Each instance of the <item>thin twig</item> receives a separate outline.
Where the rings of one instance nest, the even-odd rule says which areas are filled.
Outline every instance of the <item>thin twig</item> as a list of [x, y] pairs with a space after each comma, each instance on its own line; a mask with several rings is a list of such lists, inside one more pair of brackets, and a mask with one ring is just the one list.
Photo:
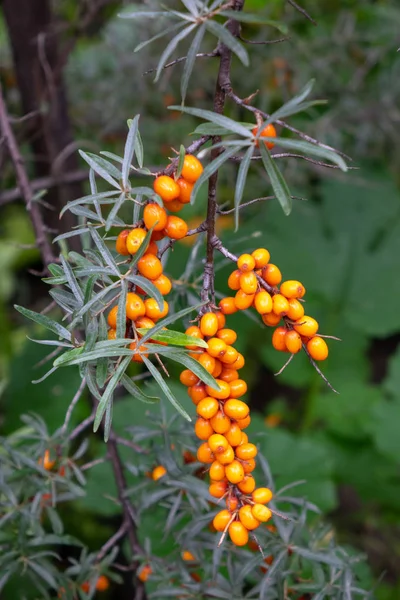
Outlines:
[[[57, 186], [61, 184], [67, 184], [74, 183], [85, 180], [88, 176], [88, 171], [84, 170], [71, 171], [73, 172], [58, 175], [34, 179], [30, 184], [33, 193], [42, 190]], [[22, 197], [22, 194], [20, 188], [16, 188], [3, 192], [0, 196], [0, 206], [10, 203]]]
[[339, 393], [330, 383], [326, 377], [320, 369], [309, 353], [305, 344], [303, 343], [302, 345], [305, 352], [310, 362], [314, 368], [326, 384], [334, 393], [339, 394]]
[[[162, 68], [165, 69], [169, 68], [171, 67], [186, 60], [188, 56], [184, 56], [176, 59], [167, 64]], [[206, 53], [198, 53], [195, 58], [208, 58], [215, 57], [219, 54], [217, 54], [217, 50], [212, 51], [214, 52]], [[157, 70], [157, 68], [152, 68], [142, 73], [143, 76], [147, 74], [151, 73]]]
[[115, 533], [115, 534], [108, 539], [106, 543], [102, 546], [100, 550], [96, 556], [96, 562], [100, 562], [104, 557], [110, 549], [111, 549], [115, 546], [120, 539], [124, 537], [127, 532], [128, 526], [127, 521], [123, 521], [120, 527]]
[[98, 458], [86, 463], [80, 467], [81, 471], [85, 471], [90, 469], [97, 465], [102, 464], [108, 460], [107, 456], [99, 458]]
[[123, 445], [132, 449], [136, 452], [140, 454], [148, 454], [148, 451], [139, 446], [133, 442], [124, 438], [115, 435], [114, 438], [117, 443]]
[[[290, 153], [271, 153], [271, 156], [273, 159], [290, 158], [302, 159], [314, 164], [317, 166], [322, 167], [336, 169], [341, 169], [338, 165], [322, 162], [300, 154]], [[243, 156], [233, 156], [229, 158], [229, 161], [239, 163], [243, 160]], [[257, 155], [250, 158], [253, 161], [261, 160], [261, 155]], [[360, 167], [348, 167], [349, 170], [358, 170]], [[279, 144], [279, 142], [276, 143]]]
[[317, 26], [317, 22], [309, 15], [305, 9], [300, 6], [293, 0], [287, 0], [291, 5], [307, 19], [314, 25]]
[[[223, 211], [219, 207], [217, 211], [219, 215], [227, 215], [232, 213], [236, 211], [236, 210], [240, 210], [249, 206], [256, 203], [264, 201], [272, 200], [276, 199], [276, 196], [272, 196], [262, 197], [254, 199], [245, 203], [241, 204], [236, 208], [231, 209]], [[291, 196], [292, 199], [306, 201], [307, 199], [301, 197], [295, 196]]]
[[67, 429], [74, 409], [76, 405], [80, 399], [86, 387], [86, 378], [83, 378], [80, 385], [69, 406], [67, 410], [64, 422], [60, 432], [62, 436], [65, 433]]
[[77, 437], [94, 422], [95, 417], [94, 413], [88, 417], [83, 421], [72, 431], [68, 437], [69, 441], [72, 441]]
[[287, 41], [291, 38], [290, 37], [286, 37], [273, 40], [260, 41], [254, 40], [249, 40], [240, 36], [239, 37], [239, 38], [243, 43], [255, 45], [266, 45], [279, 43]]

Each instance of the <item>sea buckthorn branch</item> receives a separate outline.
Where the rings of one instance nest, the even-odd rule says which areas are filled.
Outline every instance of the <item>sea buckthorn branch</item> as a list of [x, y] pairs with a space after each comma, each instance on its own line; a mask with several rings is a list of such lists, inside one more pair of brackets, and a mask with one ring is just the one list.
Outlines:
[[290, 40], [290, 37], [279, 38], [274, 40], [263, 40], [259, 41], [255, 40], [250, 40], [245, 38], [240, 35], [238, 37], [242, 42], [246, 44], [257, 45], [266, 45], [279, 43], [284, 42]]
[[[291, 158], [302, 159], [313, 164], [320, 167], [336, 169], [340, 169], [339, 165], [336, 165], [317, 160], [310, 157], [294, 153], [270, 153], [273, 160], [284, 158]], [[239, 163], [243, 160], [241, 156], [233, 156], [228, 159], [230, 162]], [[256, 155], [251, 157], [250, 161], [256, 161], [261, 160], [261, 156]], [[359, 167], [346, 167], [350, 170], [354, 170], [359, 169]]]
[[[190, 155], [195, 154], [201, 147], [211, 139], [211, 136], [205, 135], [199, 138], [193, 142], [185, 148], [185, 154]], [[170, 164], [163, 170], [156, 174], [170, 175], [175, 172], [179, 162], [179, 156], [171, 160]]]
[[[214, 51], [207, 53], [200, 53], [196, 54], [196, 58], [212, 58], [218, 56], [219, 52], [219, 50], [217, 47]], [[187, 60], [187, 56], [183, 56], [176, 59], [164, 65], [163, 70], [167, 69]], [[153, 72], [157, 70], [157, 68], [153, 68], [146, 71], [142, 74], [143, 76]]]
[[299, 5], [293, 0], [287, 0], [289, 3], [291, 5], [307, 19], [314, 25], [317, 26], [317, 22], [310, 16], [306, 10]]

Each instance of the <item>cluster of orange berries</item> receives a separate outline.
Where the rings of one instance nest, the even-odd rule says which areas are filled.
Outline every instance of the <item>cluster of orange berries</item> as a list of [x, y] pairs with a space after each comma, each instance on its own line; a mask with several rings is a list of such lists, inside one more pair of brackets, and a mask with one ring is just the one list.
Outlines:
[[[223, 314], [232, 314], [238, 311], [254, 307], [261, 316], [263, 321], [267, 326], [276, 327], [272, 337], [272, 344], [276, 350], [296, 354], [301, 350], [304, 344], [309, 355], [316, 361], [326, 360], [328, 353], [328, 347], [323, 337], [316, 335], [320, 324], [313, 318], [306, 315], [301, 300], [305, 294], [305, 288], [301, 282], [294, 280], [289, 280], [282, 282], [282, 274], [278, 267], [270, 262], [270, 253], [264, 248], [258, 248], [250, 254], [242, 254], [237, 261], [237, 269], [232, 272], [228, 280], [228, 287], [236, 292], [235, 296], [223, 298], [218, 305]], [[284, 326], [278, 326], [283, 318]]]
[[[199, 160], [191, 155], [186, 155], [184, 161], [180, 177], [176, 180], [172, 177], [165, 175], [157, 176], [154, 182], [154, 190], [165, 204], [165, 208], [154, 202], [148, 202], [145, 206], [143, 212], [143, 225], [130, 230], [126, 229], [119, 234], [116, 241], [116, 251], [123, 256], [134, 256], [141, 247], [149, 230], [152, 229], [152, 234], [146, 250], [137, 263], [137, 270], [139, 274], [150, 281], [159, 291], [164, 296], [170, 293], [172, 286], [172, 282], [163, 272], [163, 267], [158, 255], [158, 250], [157, 242], [167, 237], [173, 240], [179, 240], [186, 236], [188, 229], [187, 223], [179, 217], [168, 214], [166, 208], [171, 212], [176, 212], [182, 209], [189, 201], [194, 184], [201, 175], [203, 168]], [[134, 324], [135, 328], [152, 328], [158, 320], [163, 318], [168, 314], [169, 306], [165, 300], [161, 310], [155, 298], [143, 298], [146, 294], [140, 287], [136, 286], [136, 292], [128, 292], [126, 302], [126, 319]], [[108, 314], [108, 323], [110, 328], [108, 334], [109, 339], [116, 339], [116, 330], [118, 307], [114, 306]], [[147, 356], [143, 347], [143, 352], [134, 354], [132, 360], [143, 363], [142, 355]], [[130, 350], [136, 350], [137, 343], [135, 340], [130, 346]]]
[[248, 542], [249, 532], [270, 519], [272, 515], [271, 510], [264, 505], [272, 498], [272, 492], [267, 488], [257, 488], [252, 472], [255, 468], [256, 446], [248, 441], [248, 437], [244, 430], [250, 423], [249, 407], [241, 398], [247, 392], [247, 384], [237, 373], [245, 364], [244, 357], [233, 346], [237, 338], [236, 332], [225, 327], [226, 319], [221, 311], [205, 313], [201, 318], [198, 326], [193, 325], [186, 330], [186, 334], [206, 341], [208, 345], [206, 350], [197, 350], [191, 354], [216, 380], [219, 390], [205, 384], [191, 371], [187, 369], [181, 372], [180, 380], [188, 389], [188, 393], [196, 407], [198, 417], [195, 426], [195, 433], [203, 442], [198, 449], [197, 458], [201, 463], [209, 465], [210, 482], [209, 494], [218, 499], [225, 498], [227, 508], [216, 515], [213, 524], [217, 531], [228, 532], [233, 543], [241, 547]]

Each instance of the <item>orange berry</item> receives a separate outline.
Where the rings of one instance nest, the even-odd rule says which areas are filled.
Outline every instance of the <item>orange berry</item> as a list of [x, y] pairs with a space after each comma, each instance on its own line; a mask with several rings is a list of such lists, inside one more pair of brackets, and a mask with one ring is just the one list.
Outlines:
[[154, 298], [147, 298], [144, 302], [145, 308], [145, 312], [146, 316], [155, 321], [165, 317], [168, 313], [169, 308], [168, 303], [164, 300], [164, 305], [161, 311], [157, 302]]
[[151, 242], [155, 242], [154, 243], [163, 239], [166, 237], [165, 231], [163, 230], [161, 231], [153, 231], [151, 235]]
[[151, 476], [154, 481], [157, 481], [167, 473], [167, 471], [164, 466], [160, 465], [153, 469]]
[[247, 390], [247, 385], [245, 381], [241, 379], [237, 379], [237, 380], [231, 382], [230, 385], [230, 397], [235, 399], [240, 397], [246, 394]]
[[257, 528], [261, 523], [253, 516], [250, 505], [243, 505], [239, 510], [239, 517], [240, 521], [247, 530], [253, 530]]
[[274, 330], [272, 337], [272, 344], [274, 348], [278, 351], [287, 352], [287, 349], [285, 340], [287, 329], [284, 327], [279, 327]]
[[198, 361], [211, 375], [214, 371], [216, 366], [216, 360], [206, 352], [202, 353], [204, 354], [199, 355], [198, 360]]
[[268, 326], [274, 327], [275, 326], [281, 321], [281, 317], [272, 312], [271, 313], [263, 315], [262, 316], [263, 323]]
[[146, 230], [142, 228], [138, 228], [131, 230], [126, 239], [126, 244], [129, 254], [134, 255], [138, 251], [142, 244], [147, 234]]
[[305, 315], [299, 319], [294, 323], [293, 327], [300, 335], [309, 337], [313, 337], [317, 332], [319, 327], [318, 322], [313, 318]]
[[200, 445], [197, 451], [197, 458], [199, 462], [206, 464], [211, 464], [215, 459], [213, 454], [207, 442], [204, 442], [204, 443]]
[[249, 271], [247, 272], [241, 272], [239, 280], [241, 289], [245, 294], [252, 295], [257, 291], [258, 282], [257, 281], [257, 277], [254, 271]]
[[252, 457], [251, 459], [243, 460], [242, 461], [242, 465], [246, 474], [250, 473], [255, 470], [256, 464], [256, 463], [254, 459]]
[[131, 360], [134, 362], [142, 363], [143, 361], [143, 356], [147, 358], [150, 355], [146, 352], [146, 348], [147, 349], [145, 345], [141, 345], [138, 350], [136, 342], [133, 342], [129, 345], [130, 351], [131, 349], [134, 353]]
[[213, 434], [213, 429], [211, 425], [209, 420], [202, 417], [198, 417], [196, 421], [194, 429], [195, 431], [196, 436], [200, 439], [205, 441], [206, 440]]
[[184, 159], [183, 167], [181, 172], [181, 176], [189, 182], [194, 184], [198, 180], [201, 175], [203, 171], [203, 167], [200, 161], [193, 155], [187, 154]]
[[310, 355], [314, 360], [319, 361], [325, 360], [328, 357], [329, 351], [328, 347], [324, 339], [318, 336], [315, 336], [307, 342], [307, 349]]
[[262, 487], [263, 488], [258, 488], [253, 491], [252, 496], [253, 501], [258, 504], [266, 504], [272, 499], [273, 495], [272, 491], [268, 488]]
[[247, 444], [248, 442], [248, 436], [243, 430], [241, 433], [241, 439], [239, 445]]
[[192, 387], [191, 386], [190, 396], [194, 404], [197, 405], [202, 399], [207, 397], [206, 387], [205, 384], [199, 381], [199, 382]]
[[180, 192], [178, 200], [183, 204], [187, 204], [190, 203], [191, 195], [194, 185], [182, 177], [180, 177], [177, 181], [177, 183], [180, 189]]
[[113, 329], [116, 329], [117, 323], [118, 306], [114, 306], [110, 311], [107, 318], [108, 325]]
[[242, 289], [241, 289], [237, 291], [237, 292], [234, 299], [235, 305], [238, 310], [245, 310], [249, 308], [252, 304], [254, 299], [254, 294], [249, 295], [245, 293]]
[[218, 330], [220, 330], [225, 327], [226, 321], [225, 315], [220, 311], [218, 311], [214, 314], [216, 314], [218, 322]]
[[262, 270], [262, 277], [268, 284], [272, 286], [276, 286], [280, 284], [282, 277], [281, 273], [279, 269], [275, 264], [269, 263]]
[[217, 532], [223, 532], [232, 518], [232, 513], [227, 510], [223, 510], [219, 512], [215, 516], [213, 520], [213, 524]]
[[258, 453], [257, 448], [254, 444], [250, 443], [245, 443], [247, 444], [242, 444], [237, 447], [235, 451], [237, 457], [242, 460], [247, 460], [255, 457]]
[[216, 337], [217, 337], [222, 340], [228, 345], [232, 345], [237, 339], [237, 335], [235, 331], [231, 329], [223, 328], [222, 328], [217, 332]]
[[201, 317], [200, 324], [200, 328], [201, 332], [204, 336], [208, 336], [212, 337], [217, 333], [218, 329], [218, 320], [216, 315], [212, 312], [207, 312]]
[[210, 484], [209, 489], [209, 494], [214, 497], [217, 498], [222, 498], [225, 494], [227, 491], [228, 487], [228, 483], [225, 481], [218, 481]]
[[233, 369], [229, 367], [224, 367], [221, 372], [220, 376], [220, 379], [228, 383], [230, 383], [238, 379], [239, 375], [238, 371]]
[[250, 474], [246, 474], [243, 480], [243, 481], [238, 484], [238, 487], [241, 492], [245, 494], [249, 494], [252, 493], [255, 488], [256, 484], [254, 477]]
[[109, 340], [115, 340], [116, 338], [116, 330], [112, 328], [111, 327], [108, 331], [108, 332], [107, 336]]
[[[274, 126], [275, 125], [269, 124], [264, 127], [260, 133], [260, 137], [276, 137], [276, 130]], [[276, 145], [272, 142], [267, 141], [263, 143], [267, 146], [267, 148], [271, 149]], [[259, 132], [259, 128], [257, 126], [252, 129], [253, 136], [257, 136]], [[256, 141], [256, 145], [258, 148], [259, 144], [259, 140]]]
[[255, 268], [257, 269], [261, 269], [267, 265], [270, 259], [270, 254], [267, 249], [261, 248], [260, 248], [255, 250], [251, 253], [255, 261]]
[[155, 322], [147, 317], [143, 316], [143, 317], [138, 318], [135, 323], [135, 327], [139, 329], [142, 328], [149, 329], [155, 326]]
[[244, 480], [245, 475], [242, 464], [238, 460], [234, 460], [225, 467], [225, 471], [226, 477], [229, 482], [233, 484], [237, 484]]
[[127, 318], [134, 321], [140, 317], [144, 316], [146, 312], [145, 304], [141, 298], [137, 294], [133, 292], [128, 292], [126, 300], [126, 314]]
[[126, 256], [130, 254], [130, 253], [127, 248], [127, 238], [130, 232], [131, 231], [126, 229], [126, 230], [121, 231], [117, 238], [116, 243], [116, 251], [120, 254], [124, 256]]
[[179, 212], [184, 208], [185, 204], [176, 199], [168, 203], [168, 210], [173, 213], [175, 213]]
[[96, 583], [96, 585], [95, 587], [97, 591], [106, 591], [109, 587], [109, 580], [106, 576], [102, 575], [100, 575]]
[[153, 226], [153, 231], [162, 231], [165, 227], [167, 223], [167, 214], [166, 210], [162, 207], [155, 203], [148, 203], [145, 207], [143, 213], [143, 217], [144, 223], [147, 229], [151, 229]]
[[[185, 332], [185, 334], [194, 337], [198, 339], [204, 339], [204, 337], [200, 330], [200, 328], [196, 326], [190, 326]], [[198, 346], [193, 345], [189, 345], [185, 347], [192, 350], [194, 350], [198, 349]]]
[[197, 414], [206, 419], [210, 419], [217, 413], [219, 406], [218, 401], [214, 398], [209, 396], [199, 401], [196, 407]]
[[269, 520], [272, 516], [272, 513], [270, 509], [262, 504], [257, 503], [253, 505], [251, 510], [253, 515], [257, 520], [261, 522], [265, 522]]
[[287, 330], [285, 337], [285, 341], [287, 349], [290, 353], [295, 354], [299, 352], [302, 348], [302, 342], [301, 337], [296, 331], [292, 330], [288, 331]]
[[237, 350], [232, 346], [227, 346], [226, 349], [225, 353], [220, 358], [221, 362], [225, 365], [230, 365], [236, 362], [237, 359], [239, 354]]
[[270, 313], [272, 310], [273, 304], [271, 295], [265, 290], [261, 290], [255, 294], [254, 301], [254, 306], [258, 313], [262, 315]]
[[222, 372], [222, 364], [220, 360], [216, 359], [214, 359], [215, 361], [215, 367], [213, 371], [211, 373], [214, 378], [218, 378], [219, 377], [221, 372]]
[[145, 254], [152, 254], [157, 255], [158, 253], [158, 247], [155, 241], [150, 241], [150, 242], [145, 252]]
[[230, 430], [231, 426], [231, 421], [220, 408], [217, 413], [210, 419], [210, 423], [212, 428], [216, 433], [221, 434], [226, 434]]
[[242, 419], [237, 419], [236, 421], [238, 425], [242, 430], [248, 427], [251, 421], [251, 419], [250, 415], [246, 415], [248, 416]]
[[216, 379], [216, 383], [217, 383], [220, 389], [218, 391], [214, 389], [207, 385], [206, 388], [207, 393], [214, 399], [223, 400], [229, 397], [230, 391], [230, 385], [225, 382], [219, 379]]
[[255, 260], [253, 256], [249, 254], [243, 254], [238, 258], [237, 263], [238, 269], [243, 272], [249, 271], [253, 271], [255, 268]]
[[150, 565], [144, 565], [140, 570], [137, 576], [140, 581], [144, 583], [145, 582], [147, 581], [149, 577], [152, 573], [152, 567], [151, 569]]
[[232, 272], [228, 279], [228, 287], [233, 290], [236, 291], [240, 289], [240, 278], [241, 272], [238, 268], [236, 270]]
[[228, 529], [229, 535], [232, 542], [237, 546], [243, 546], [247, 544], [249, 537], [248, 531], [241, 522], [237, 521], [233, 521], [230, 525]]
[[211, 356], [215, 358], [217, 358], [221, 357], [225, 353], [227, 348], [227, 344], [222, 340], [216, 337], [212, 337], [214, 338], [209, 339], [207, 343], [208, 343], [207, 353]]
[[300, 320], [299, 319], [304, 316], [304, 309], [302, 303], [297, 300], [298, 299], [292, 298], [288, 300], [289, 304], [289, 309], [287, 313], [287, 317], [291, 320], [294, 321]]
[[272, 298], [272, 303], [273, 305], [272, 309], [275, 314], [281, 317], [285, 316], [287, 313], [289, 309], [289, 305], [288, 301], [283, 295], [279, 294], [275, 294]]
[[227, 448], [224, 452], [223, 452], [216, 454], [216, 458], [221, 464], [226, 465], [230, 464], [234, 459], [235, 458], [233, 449], [229, 444]]
[[184, 561], [191, 562], [196, 561], [196, 559], [194, 555], [189, 551], [188, 552], [187, 550], [182, 552], [182, 558]]
[[214, 461], [211, 465], [209, 472], [210, 478], [211, 480], [216, 481], [221, 481], [226, 478], [225, 477], [225, 468], [220, 462], [216, 461]]
[[245, 360], [242, 354], [240, 353], [239, 352], [237, 358], [235, 362], [230, 364], [230, 368], [235, 370], [239, 370], [244, 367], [245, 361]]
[[238, 503], [239, 505], [238, 498], [235, 496], [231, 496], [227, 498], [226, 499], [226, 504], [228, 511], [233, 512], [238, 508]]
[[249, 413], [249, 406], [240, 400], [234, 399], [228, 399], [225, 403], [223, 408], [225, 413], [228, 417], [232, 419], [239, 420], [243, 419], [247, 417]]
[[232, 297], [226, 297], [222, 299], [221, 299], [219, 303], [219, 307], [223, 314], [226, 315], [234, 314], [238, 310], [235, 304], [235, 299]]
[[180, 377], [180, 381], [184, 386], [189, 387], [196, 385], [199, 381], [199, 379], [190, 369], [186, 369], [181, 372]]
[[282, 283], [280, 287], [280, 293], [289, 299], [293, 298], [297, 299], [298, 298], [303, 298], [306, 291], [302, 283], [298, 281], [294, 280], [287, 280]]
[[240, 428], [236, 422], [232, 422], [230, 429], [225, 433], [225, 436], [229, 444], [233, 447], [235, 447], [239, 445], [241, 441], [242, 437], [242, 432]]
[[177, 240], [184, 238], [186, 236], [188, 229], [187, 223], [182, 219], [176, 216], [170, 215], [167, 219], [167, 224], [164, 230], [167, 236], [172, 239]]
[[153, 285], [157, 288], [162, 295], [166, 295], [169, 294], [172, 288], [172, 283], [170, 279], [166, 276], [162, 274], [157, 277], [158, 278], [152, 280]]
[[51, 459], [49, 450], [45, 450], [44, 455], [44, 456], [39, 459], [38, 464], [44, 468], [46, 470], [51, 470], [54, 466], [56, 462], [56, 461]]
[[140, 258], [137, 264], [138, 270], [141, 275], [146, 278], [150, 280], [154, 280], [161, 276], [163, 271], [162, 263], [155, 255], [151, 254], [146, 254]]
[[223, 435], [219, 434], [213, 433], [208, 440], [208, 443], [213, 453], [216, 455], [224, 453], [229, 447], [229, 444], [227, 440]]
[[178, 185], [173, 178], [169, 177], [170, 176], [161, 175], [154, 180], [153, 187], [154, 191], [161, 197], [164, 202], [170, 202], [178, 198], [180, 193], [180, 189]]

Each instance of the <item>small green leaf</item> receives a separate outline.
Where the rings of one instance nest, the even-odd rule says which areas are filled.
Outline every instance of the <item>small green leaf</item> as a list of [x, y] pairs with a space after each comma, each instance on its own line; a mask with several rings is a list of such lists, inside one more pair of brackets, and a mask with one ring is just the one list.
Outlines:
[[124, 356], [132, 356], [132, 351], [125, 347], [114, 347], [106, 348], [100, 347], [100, 349], [96, 343], [94, 351], [86, 352], [81, 348], [80, 348], [66, 352], [57, 358], [53, 363], [55, 367], [77, 365], [83, 363], [96, 361], [101, 358], [107, 357], [118, 358]]
[[239, 167], [238, 174], [236, 182], [234, 202], [235, 214], [235, 231], [237, 231], [239, 226], [239, 208], [243, 195], [244, 189], [246, 184], [248, 171], [251, 163], [251, 159], [254, 151], [254, 147], [252, 146], [246, 150]]
[[107, 408], [108, 403], [112, 401], [112, 396], [114, 391], [116, 387], [120, 381], [124, 373], [131, 361], [131, 355], [125, 357], [121, 362], [111, 378], [104, 392], [96, 410], [96, 414], [94, 423], [93, 427], [93, 431], [96, 432], [99, 427], [104, 414]]
[[135, 153], [136, 159], [140, 168], [144, 167], [143, 166], [144, 160], [144, 155], [143, 144], [139, 129], [138, 128], [137, 135], [137, 136], [135, 144]]
[[105, 226], [105, 231], [108, 232], [114, 224], [114, 220], [116, 216], [120, 210], [123, 204], [126, 200], [126, 196], [124, 191], [123, 193], [121, 193], [118, 199], [114, 201], [114, 204], [112, 208], [107, 217], [106, 223]]
[[[236, 37], [233, 36], [228, 29], [224, 27], [219, 23], [213, 20], [208, 20], [206, 23], [207, 29], [214, 35], [226, 46], [233, 52], [234, 52], [241, 61], [245, 66], [249, 66], [249, 57], [247, 52], [243, 46]], [[239, 12], [233, 11], [237, 14], [241, 14]]]
[[[191, 345], [206, 348], [208, 347], [208, 343], [203, 340], [192, 336], [187, 335], [183, 333], [171, 330], [167, 330], [165, 331], [160, 331], [152, 335], [151, 339], [154, 340], [167, 343], [169, 345], [182, 346], [187, 347], [185, 346]], [[142, 335], [146, 334], [150, 328], [138, 328], [137, 331]]]
[[176, 110], [198, 117], [216, 124], [227, 129], [231, 133], [236, 133], [246, 138], [252, 138], [252, 134], [248, 129], [232, 119], [209, 110], [200, 109], [189, 107], [185, 107], [174, 105], [168, 107], [169, 110]]
[[44, 315], [35, 312], [18, 305], [14, 305], [14, 308], [24, 316], [52, 331], [59, 336], [64, 339], [71, 341], [71, 333], [64, 327], [57, 322]]
[[[192, 371], [207, 385], [208, 385], [217, 391], [221, 390], [215, 379], [199, 362], [184, 352], [171, 348], [162, 348], [157, 350], [157, 353], [177, 362], [185, 366]], [[152, 349], [152, 345], [148, 345], [149, 349]]]
[[204, 182], [208, 180], [210, 176], [222, 166], [232, 156], [241, 150], [241, 146], [233, 146], [230, 150], [226, 150], [210, 163], [206, 166], [197, 182], [196, 182], [191, 195], [191, 204], [193, 204], [200, 187]]
[[[60, 218], [67, 210], [71, 210], [71, 208], [76, 206], [88, 204], [95, 204], [99, 200], [105, 201], [114, 197], [120, 193], [120, 189], [119, 192], [115, 191], [111, 191], [93, 194], [85, 196], [69, 202], [64, 206], [60, 213]], [[62, 239], [58, 235], [54, 240]], [[101, 218], [101, 214], [96, 214], [97, 217]], [[110, 199], [110, 204], [112, 201]], [[70, 234], [73, 232], [69, 232]]]
[[135, 47], [134, 50], [135, 53], [139, 51], [154, 41], [163, 37], [169, 33], [176, 30], [180, 29], [185, 26], [185, 23], [180, 22], [166, 28], [162, 30], [162, 31], [151, 38], [142, 42]]
[[[121, 189], [119, 184], [108, 172], [104, 167], [104, 163], [108, 163], [105, 160], [85, 152], [79, 149], [79, 153], [81, 156], [98, 175], [113, 186], [119, 190]], [[113, 166], [110, 162], [107, 164]]]
[[[232, 132], [230, 128], [220, 126], [213, 123], [203, 123], [196, 127], [193, 133], [196, 134], [203, 135], [218, 136], [231, 135]], [[240, 122], [236, 122], [240, 125], [251, 131], [255, 127], [254, 123]]]
[[285, 215], [289, 215], [292, 208], [292, 201], [289, 188], [288, 187], [285, 180], [279, 170], [276, 164], [271, 157], [271, 155], [265, 144], [260, 144], [260, 151], [262, 160], [267, 173], [269, 177], [275, 194], [284, 211]]
[[126, 329], [126, 310], [127, 288], [127, 284], [123, 279], [121, 282], [121, 293], [119, 298], [118, 307], [117, 317], [116, 338], [124, 338]]
[[329, 148], [320, 146], [303, 140], [295, 140], [284, 138], [273, 138], [273, 141], [280, 146], [288, 149], [302, 152], [307, 155], [308, 154], [331, 161], [339, 167], [342, 171], [346, 172], [348, 168], [342, 157], [334, 150]]
[[206, 303], [204, 302], [197, 305], [191, 306], [181, 310], [176, 313], [172, 314], [165, 318], [157, 322], [155, 326], [150, 330], [141, 338], [140, 343], [141, 344], [145, 342], [154, 336], [154, 334], [158, 332], [165, 327], [170, 324], [182, 318], [188, 314], [193, 311], [198, 311]]
[[127, 275], [125, 279], [142, 288], [146, 293], [148, 295], [156, 300], [161, 311], [164, 306], [164, 300], [162, 295], [153, 283], [148, 279], [138, 275]]
[[187, 53], [187, 57], [185, 62], [181, 79], [181, 94], [182, 104], [184, 104], [188, 87], [189, 82], [194, 66], [196, 60], [196, 56], [198, 52], [204, 36], [206, 29], [206, 25], [203, 23], [198, 29], [198, 30]]
[[128, 184], [129, 173], [134, 152], [137, 138], [139, 115], [136, 115], [129, 126], [129, 130], [124, 150], [124, 154], [122, 166], [122, 182], [124, 187], [126, 188]]
[[175, 397], [170, 389], [157, 369], [151, 362], [151, 361], [143, 355], [143, 360], [147, 368], [167, 398], [175, 408], [187, 421], [191, 422], [192, 420], [190, 416], [179, 402]]
[[96, 229], [90, 226], [90, 233], [94, 242], [98, 249], [104, 261], [113, 271], [115, 275], [120, 276], [120, 272], [110, 251], [104, 241], [101, 237]]
[[181, 177], [182, 169], [183, 169], [184, 161], [186, 154], [186, 150], [184, 146], [180, 144], [179, 159], [177, 167], [175, 174], [175, 178], [176, 180]]
[[159, 402], [160, 398], [156, 397], [148, 396], [134, 383], [130, 377], [124, 374], [121, 379], [121, 383], [130, 394], [142, 402], [149, 404], [153, 404]]
[[72, 269], [70, 265], [66, 260], [62, 254], [60, 256], [61, 263], [68, 282], [69, 286], [75, 297], [80, 307], [83, 303], [83, 294], [81, 289], [76, 279]]
[[180, 41], [189, 35], [197, 26], [197, 24], [191, 24], [185, 28], [172, 39], [164, 50], [160, 58], [157, 68], [156, 72], [155, 81], [158, 81], [162, 71], [169, 58], [178, 45]]

